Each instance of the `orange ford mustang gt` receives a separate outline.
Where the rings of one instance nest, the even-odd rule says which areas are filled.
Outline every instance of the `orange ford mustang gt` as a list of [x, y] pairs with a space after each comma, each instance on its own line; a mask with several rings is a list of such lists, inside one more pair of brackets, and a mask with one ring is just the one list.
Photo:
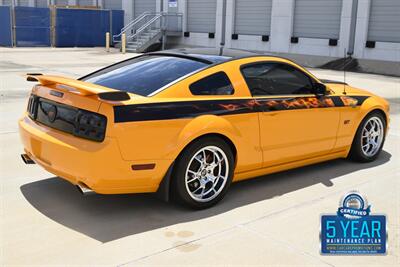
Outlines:
[[76, 80], [64, 77], [35, 74], [28, 76], [28, 80], [39, 82], [33, 87], [26, 112], [19, 122], [20, 136], [26, 152], [21, 156], [26, 163], [37, 163], [50, 172], [75, 184], [83, 193], [118, 194], [124, 193], [157, 192], [166, 200], [171, 197], [194, 208], [206, 208], [216, 203], [224, 197], [231, 183], [270, 173], [337, 158], [349, 158], [362, 162], [372, 161], [378, 157], [384, 143], [389, 117], [389, 106], [387, 101], [375, 95], [340, 82], [321, 80], [300, 66], [284, 58], [227, 50], [221, 55], [215, 54], [210, 50], [200, 52], [188, 49], [144, 54], [107, 67]]

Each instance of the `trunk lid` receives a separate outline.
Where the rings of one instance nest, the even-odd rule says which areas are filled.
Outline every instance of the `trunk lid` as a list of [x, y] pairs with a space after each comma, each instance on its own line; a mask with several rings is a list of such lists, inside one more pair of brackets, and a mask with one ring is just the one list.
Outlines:
[[[104, 141], [106, 130], [113, 121], [112, 106], [119, 105], [137, 96], [123, 92], [94, 84], [64, 77], [42, 75], [28, 76], [28, 80], [33, 81], [38, 81], [40, 84], [35, 85], [32, 90], [32, 94], [29, 100], [27, 110], [29, 117], [35, 121], [55, 129], [80, 137], [99, 142]], [[106, 99], [103, 99], [104, 95]]]

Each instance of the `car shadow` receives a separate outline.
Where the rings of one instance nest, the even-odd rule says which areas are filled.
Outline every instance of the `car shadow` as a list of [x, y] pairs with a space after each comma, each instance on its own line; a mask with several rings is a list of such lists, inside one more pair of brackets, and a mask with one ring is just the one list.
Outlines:
[[104, 243], [127, 236], [184, 222], [193, 221], [223, 213], [239, 207], [278, 196], [320, 183], [328, 187], [334, 186], [333, 179], [354, 172], [384, 164], [390, 160], [391, 156], [388, 152], [382, 151], [380, 157], [374, 162], [362, 164], [340, 159], [265, 176], [233, 184], [224, 200], [215, 206], [207, 210], [193, 211], [172, 203], [166, 203], [149, 194], [117, 195], [96, 195], [84, 196], [79, 193], [72, 184], [62, 179], [55, 177], [26, 184], [20, 187], [22, 193], [28, 202], [44, 215], [61, 224]]

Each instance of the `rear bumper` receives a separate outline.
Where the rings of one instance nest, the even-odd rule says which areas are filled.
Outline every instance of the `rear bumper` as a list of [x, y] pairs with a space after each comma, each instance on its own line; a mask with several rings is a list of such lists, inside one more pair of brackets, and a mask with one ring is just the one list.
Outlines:
[[[166, 160], [127, 161], [122, 159], [117, 139], [110, 137], [106, 137], [104, 141], [100, 143], [87, 140], [64, 133], [39, 124], [33, 121], [29, 117], [25, 116], [19, 122], [19, 130], [21, 139], [25, 152], [30, 158], [49, 172], [67, 180], [73, 184], [83, 184], [97, 193], [106, 194], [133, 193], [155, 192], [172, 161]], [[148, 170], [132, 170], [132, 165], [139, 164], [148, 164], [153, 162], [155, 165], [154, 169]]]

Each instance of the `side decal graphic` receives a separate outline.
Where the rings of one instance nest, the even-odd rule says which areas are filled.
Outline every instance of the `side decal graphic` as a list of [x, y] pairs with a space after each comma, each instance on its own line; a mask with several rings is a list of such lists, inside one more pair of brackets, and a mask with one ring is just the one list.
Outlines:
[[217, 115], [231, 115], [256, 112], [266, 112], [288, 110], [299, 109], [324, 108], [354, 106], [360, 106], [369, 96], [326, 96], [324, 97], [303, 97], [267, 98], [245, 99], [204, 100], [175, 102], [145, 104], [118, 106], [114, 106], [114, 121], [117, 123], [139, 121], [164, 120], [190, 118], [208, 114]]

